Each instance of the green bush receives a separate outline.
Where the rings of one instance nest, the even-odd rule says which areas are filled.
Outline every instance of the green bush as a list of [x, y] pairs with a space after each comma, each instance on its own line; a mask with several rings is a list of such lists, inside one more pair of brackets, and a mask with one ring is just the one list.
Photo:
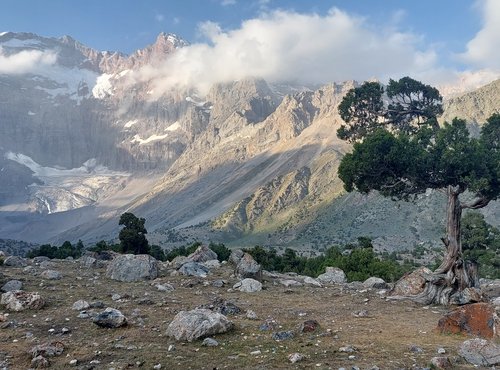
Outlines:
[[74, 246], [68, 241], [66, 241], [59, 247], [48, 244], [41, 245], [40, 247], [30, 250], [26, 255], [27, 258], [33, 258], [39, 256], [45, 256], [51, 259], [57, 258], [58, 259], [64, 259], [68, 257], [79, 258], [82, 254], [84, 247], [83, 243], [80, 239]]
[[211, 242], [208, 247], [217, 254], [217, 258], [220, 262], [225, 261], [227, 261], [231, 253], [231, 250], [227, 248], [224, 244], [220, 243], [219, 244], [213, 243]]

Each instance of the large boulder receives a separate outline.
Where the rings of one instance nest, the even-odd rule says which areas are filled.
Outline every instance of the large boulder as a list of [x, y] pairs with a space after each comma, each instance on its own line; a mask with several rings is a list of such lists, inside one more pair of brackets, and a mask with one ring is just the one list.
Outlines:
[[184, 264], [180, 267], [178, 271], [182, 274], [188, 276], [202, 277], [206, 277], [209, 271], [209, 269], [200, 263], [195, 262], [191, 261]]
[[242, 292], [251, 293], [259, 291], [263, 290], [262, 289], [262, 283], [254, 279], [250, 278], [246, 278], [241, 281], [237, 283], [233, 286], [233, 289], [236, 289]]
[[100, 327], [107, 328], [117, 328], [123, 326], [127, 324], [127, 320], [125, 316], [118, 310], [113, 308], [108, 307], [102, 312], [93, 318], [93, 322]]
[[262, 269], [261, 265], [257, 263], [251, 255], [245, 252], [237, 264], [235, 270], [236, 275], [240, 278], [244, 279], [246, 278], [250, 278], [261, 281], [262, 277]]
[[459, 353], [465, 360], [474, 365], [479, 366], [491, 366], [500, 365], [500, 345], [494, 343], [484, 339], [479, 338], [475, 338], [470, 340], [463, 342], [459, 349]]
[[245, 253], [240, 249], [235, 249], [234, 251], [233, 249], [229, 257], [228, 261], [236, 267], [244, 255]]
[[339, 284], [346, 283], [347, 281], [346, 275], [342, 269], [335, 267], [326, 267], [326, 271], [322, 274], [317, 277], [317, 279], [320, 283], [333, 284]]
[[17, 291], [12, 291], [4, 293], [1, 297], [0, 304], [5, 305], [8, 310], [15, 311], [21, 311], [29, 309], [35, 310], [40, 309], [45, 305], [45, 300], [40, 296], [38, 292], [27, 292], [19, 290]]
[[53, 270], [44, 270], [40, 275], [41, 278], [49, 280], [58, 280], [62, 278], [62, 276], [60, 272]]
[[441, 333], [450, 334], [460, 333], [485, 338], [492, 338], [495, 336], [500, 336], [500, 322], [493, 305], [486, 303], [474, 303], [459, 307], [447, 314], [438, 321], [438, 329]]
[[377, 277], [370, 277], [363, 282], [363, 287], [365, 288], [384, 289], [388, 289], [389, 285], [382, 279]]
[[22, 290], [23, 284], [21, 281], [17, 280], [11, 280], [7, 282], [1, 287], [2, 292], [6, 292], [20, 290]]
[[188, 256], [189, 259], [195, 262], [200, 262], [200, 263], [212, 260], [217, 260], [217, 254], [213, 251], [207, 246], [203, 245], [200, 245], [193, 253]]
[[419, 294], [423, 292], [427, 279], [425, 277], [433, 273], [431, 270], [425, 267], [421, 267], [409, 273], [405, 274], [403, 277], [396, 282], [394, 287], [391, 292], [391, 295], [396, 296], [414, 296]]
[[166, 335], [174, 338], [179, 341], [186, 341], [190, 342], [197, 339], [206, 337], [221, 333], [225, 333], [233, 328], [233, 323], [225, 316], [219, 313], [214, 312], [208, 309], [195, 309], [190, 311], [182, 311], [177, 314], [167, 328]]
[[125, 282], [130, 282], [148, 279], [155, 279], [158, 275], [158, 262], [154, 257], [145, 254], [141, 255], [126, 254], [124, 255], [119, 255], [112, 260], [109, 264], [106, 271], [106, 276], [114, 280]]
[[10, 256], [5, 259], [3, 264], [4, 266], [17, 267], [26, 267], [28, 264], [26, 259], [19, 256]]
[[177, 256], [170, 262], [170, 266], [174, 268], [174, 269], [178, 269], [184, 265], [184, 264], [189, 262], [193, 262], [191, 259], [185, 256]]

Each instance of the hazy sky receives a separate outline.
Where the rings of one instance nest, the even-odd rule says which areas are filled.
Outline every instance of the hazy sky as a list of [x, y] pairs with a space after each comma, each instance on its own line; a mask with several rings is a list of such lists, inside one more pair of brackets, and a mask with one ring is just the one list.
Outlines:
[[[426, 81], [437, 83], [450, 81], [458, 76], [470, 75], [481, 71], [482, 75], [495, 75], [500, 69], [500, 0], [279, 0], [8, 0], [0, 0], [0, 31], [32, 32], [45, 36], [61, 36], [67, 34], [89, 46], [101, 50], [117, 50], [128, 53], [152, 43], [160, 31], [176, 33], [194, 45], [166, 66], [163, 71], [149, 71], [149, 77], [155, 73], [167, 84], [192, 83], [207, 75], [206, 86], [213, 82], [242, 78], [243, 74], [277, 80], [295, 79], [309, 82], [336, 80], [397, 77], [409, 74]], [[176, 76], [171, 75], [172, 67], [178, 72]]]

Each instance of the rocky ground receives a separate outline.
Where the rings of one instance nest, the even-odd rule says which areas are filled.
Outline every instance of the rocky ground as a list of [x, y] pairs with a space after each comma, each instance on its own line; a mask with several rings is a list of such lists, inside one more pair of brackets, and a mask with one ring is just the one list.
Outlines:
[[[384, 289], [367, 288], [360, 283], [323, 284], [319, 287], [311, 280], [308, 285], [301, 277], [262, 273], [262, 291], [248, 293], [232, 287], [240, 281], [230, 263], [212, 265], [206, 277], [183, 275], [171, 265], [160, 265], [158, 278], [127, 282], [112, 280], [106, 272], [110, 262], [84, 258], [78, 260], [26, 261], [27, 266], [0, 266], [0, 284], [14, 279], [20, 281], [24, 292], [38, 292], [46, 304], [41, 308], [16, 311], [0, 305], [0, 369], [23, 369], [48, 366], [55, 369], [118, 369], [133, 368], [156, 369], [309, 369], [413, 369], [430, 368], [434, 357], [448, 358], [450, 368], [463, 369], [476, 368], [459, 354], [459, 348], [468, 337], [463, 335], [441, 334], [436, 330], [438, 320], [452, 309], [440, 306], [423, 306], [411, 302], [388, 299]], [[197, 308], [204, 308], [223, 313], [232, 324], [229, 331], [189, 342], [175, 340], [169, 326], [179, 312]], [[119, 310], [126, 319], [110, 311], [101, 316], [105, 324], [96, 325], [97, 317], [108, 307]], [[489, 343], [499, 344], [498, 336]]]

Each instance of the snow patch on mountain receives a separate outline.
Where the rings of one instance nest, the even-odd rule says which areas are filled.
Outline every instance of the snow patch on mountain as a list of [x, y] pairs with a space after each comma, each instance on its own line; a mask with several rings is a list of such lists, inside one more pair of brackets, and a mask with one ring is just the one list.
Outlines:
[[124, 128], [129, 128], [133, 126], [134, 125], [140, 121], [136, 119], [133, 120], [129, 120], [126, 124], [125, 122]]
[[159, 135], [156, 134], [152, 135], [146, 139], [143, 139], [139, 136], [141, 135], [135, 135], [131, 141], [129, 142], [134, 143], [139, 143], [139, 145], [142, 145], [147, 144], [151, 142], [160, 140], [165, 139], [168, 135], [169, 134]]
[[178, 121], [177, 121], [165, 129], [165, 131], [175, 131], [180, 129], [181, 127]]

